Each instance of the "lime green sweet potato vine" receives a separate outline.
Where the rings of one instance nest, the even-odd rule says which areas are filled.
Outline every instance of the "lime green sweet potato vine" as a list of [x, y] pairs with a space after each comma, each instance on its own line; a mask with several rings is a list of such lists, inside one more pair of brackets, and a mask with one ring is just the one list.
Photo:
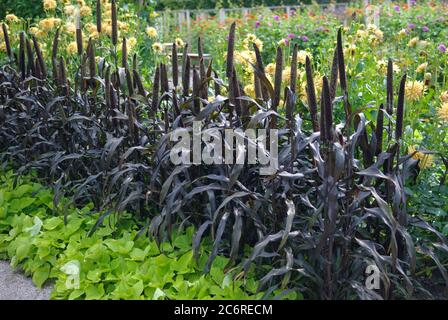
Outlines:
[[[31, 276], [35, 284], [40, 287], [49, 282], [54, 283], [52, 299], [261, 299], [265, 294], [256, 292], [258, 284], [251, 275], [243, 279], [235, 280], [235, 272], [224, 274], [223, 270], [228, 261], [226, 257], [218, 256], [208, 274], [202, 273], [207, 257], [205, 245], [199, 263], [194, 260], [191, 249], [193, 229], [189, 228], [182, 233], [175, 235], [172, 243], [165, 242], [159, 246], [145, 236], [137, 237], [138, 231], [130, 217], [121, 222], [119, 226], [115, 224], [113, 214], [106, 218], [100, 228], [90, 236], [88, 234], [98, 218], [98, 213], [92, 214], [89, 206], [80, 209], [68, 208], [66, 225], [63, 216], [53, 204], [53, 194], [41, 185], [33, 182], [28, 178], [21, 178], [15, 187], [12, 174], [8, 173], [0, 178], [0, 259], [11, 259], [11, 267], [18, 267]], [[294, 292], [287, 298], [298, 298]]]

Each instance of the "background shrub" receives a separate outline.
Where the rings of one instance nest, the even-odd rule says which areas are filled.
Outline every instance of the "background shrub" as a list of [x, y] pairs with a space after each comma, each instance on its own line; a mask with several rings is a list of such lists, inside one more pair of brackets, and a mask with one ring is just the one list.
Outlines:
[[44, 12], [42, 4], [42, 0], [2, 0], [0, 3], [0, 20], [4, 19], [5, 15], [9, 13], [14, 13], [24, 18], [33, 18], [42, 17], [44, 14]]

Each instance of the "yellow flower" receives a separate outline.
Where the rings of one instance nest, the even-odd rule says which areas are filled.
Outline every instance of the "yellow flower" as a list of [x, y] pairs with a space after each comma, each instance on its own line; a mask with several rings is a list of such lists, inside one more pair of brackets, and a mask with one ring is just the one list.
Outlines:
[[57, 4], [55, 0], [43, 0], [43, 6], [45, 10], [52, 10], [56, 8], [57, 6]]
[[152, 49], [157, 53], [162, 53], [163, 51], [163, 45], [161, 43], [157, 42], [152, 45]]
[[259, 51], [262, 51], [263, 49], [263, 43], [260, 39], [256, 39], [254, 42], [254, 44], [258, 47]]
[[347, 56], [351, 56], [353, 57], [355, 55], [356, 51], [356, 45], [352, 44], [353, 45], [350, 45], [346, 48], [344, 48], [344, 55]]
[[244, 87], [244, 90], [245, 94], [253, 98], [255, 98], [255, 88], [253, 84], [249, 84]]
[[72, 22], [67, 22], [65, 26], [66, 29], [68, 33], [73, 34], [75, 34], [76, 30], [76, 28], [75, 24], [71, 23]]
[[248, 33], [250, 34], [247, 34], [246, 39], [251, 42], [254, 42], [257, 38], [258, 37], [254, 34], [252, 33]]
[[77, 51], [77, 44], [76, 42], [72, 42], [67, 46], [66, 50], [69, 55], [75, 54]]
[[356, 37], [360, 39], [364, 39], [367, 35], [367, 32], [364, 30], [359, 29], [358, 31], [357, 29], [356, 36]]
[[11, 22], [18, 22], [19, 20], [19, 19], [16, 15], [12, 14], [7, 14], [5, 17], [6, 21]]
[[439, 97], [440, 101], [443, 103], [448, 102], [448, 91], [445, 91], [441, 93]]
[[0, 52], [6, 52], [6, 43], [5, 42], [1, 42], [0, 45]]
[[281, 39], [277, 44], [280, 46], [286, 46], [287, 44], [287, 40], [285, 39]]
[[419, 161], [418, 165], [420, 169], [424, 169], [428, 168], [432, 165], [434, 161], [434, 157], [432, 154], [428, 154], [418, 151], [415, 146], [409, 146], [408, 149], [408, 154], [411, 155], [412, 153], [412, 158]]
[[150, 17], [153, 18], [157, 17], [160, 15], [156, 12], [154, 11], [150, 13]]
[[117, 23], [119, 30], [122, 30], [127, 31], [129, 28], [129, 24], [125, 22], [118, 21]]
[[96, 26], [96, 25], [92, 23], [88, 23], [85, 25], [86, 31], [87, 29], [90, 34], [91, 34], [97, 31]]
[[401, 29], [398, 33], [398, 37], [401, 38], [403, 38], [407, 35], [406, 30], [407, 29]]
[[134, 48], [137, 44], [137, 39], [135, 37], [131, 37], [127, 40], [127, 44], [130, 51], [134, 49]]
[[419, 46], [424, 48], [428, 46], [429, 46], [430, 43], [428, 42], [430, 41], [422, 40], [418, 42], [418, 44]]
[[407, 46], [410, 47], [416, 46], [419, 40], [419, 38], [417, 37], [412, 38], [408, 43]]
[[179, 48], [184, 47], [184, 45], [185, 45], [183, 40], [182, 39], [178, 37], [179, 38], [176, 38], [174, 42], [175, 42], [176, 46]]
[[379, 30], [381, 29], [376, 29], [374, 32], [374, 34], [378, 40], [382, 41], [383, 39], [383, 31]]
[[92, 10], [89, 6], [83, 5], [80, 9], [80, 15], [84, 17], [92, 15]]
[[50, 18], [48, 18], [40, 21], [39, 24], [40, 28], [45, 31], [48, 31], [54, 28], [55, 24], [55, 20]]
[[153, 27], [147, 27], [146, 30], [147, 35], [152, 38], [156, 38], [158, 34], [156, 29]]
[[75, 9], [76, 9], [74, 5], [67, 5], [64, 7], [64, 11], [66, 15], [73, 15], [75, 13]]
[[282, 82], [287, 83], [290, 81], [291, 77], [291, 68], [285, 68], [282, 72]]
[[243, 65], [247, 66], [250, 63], [255, 63], [255, 53], [251, 51], [245, 50], [243, 51], [236, 51], [234, 56], [235, 60], [242, 64]]
[[420, 99], [423, 95], [426, 89], [423, 82], [419, 81], [415, 80], [417, 81], [411, 81], [406, 83], [405, 88], [405, 95], [407, 100], [410, 101], [416, 101]]
[[275, 73], [276, 66], [275, 63], [269, 63], [265, 68], [265, 72], [271, 75], [274, 75]]
[[299, 50], [297, 54], [297, 61], [302, 64], [305, 64], [306, 60], [307, 55], [311, 61], [312, 57], [312, 54], [304, 50]]
[[417, 151], [415, 146], [408, 146], [408, 153], [409, 155], [413, 154], [412, 157], [415, 160], [419, 160], [420, 158], [420, 154], [422, 153], [418, 152], [415, 151]]
[[[314, 84], [316, 95], [317, 100], [320, 100], [320, 98], [323, 86], [323, 76], [316, 72], [316, 73], [313, 80], [314, 80]], [[308, 103], [307, 100], [307, 96], [306, 92], [307, 88], [307, 84], [306, 81], [301, 81], [299, 85], [300, 85], [300, 98], [304, 104]], [[304, 74], [300, 76], [305, 76], [305, 74]]]
[[448, 122], [448, 102], [444, 102], [438, 110], [437, 112], [440, 119], [441, 118], [443, 121]]
[[416, 68], [416, 72], [418, 73], [421, 73], [425, 71], [428, 65], [428, 63], [426, 62], [421, 64]]
[[111, 3], [106, 3], [104, 6], [104, 16], [109, 17], [111, 16]]
[[253, 48], [252, 44], [255, 44], [261, 52], [263, 48], [263, 43], [260, 39], [259, 40], [255, 34], [250, 33], [246, 35], [246, 37], [243, 41], [243, 47], [247, 50], [252, 50]]
[[36, 27], [30, 27], [28, 30], [29, 33], [33, 35], [37, 35], [39, 33], [39, 29]]
[[368, 24], [366, 28], [368, 32], [375, 32], [378, 28], [375, 24], [369, 23], [371, 24]]
[[423, 170], [423, 169], [427, 169], [427, 168], [431, 167], [434, 161], [434, 156], [431, 154], [423, 154], [423, 156], [420, 160], [418, 164], [419, 168]]

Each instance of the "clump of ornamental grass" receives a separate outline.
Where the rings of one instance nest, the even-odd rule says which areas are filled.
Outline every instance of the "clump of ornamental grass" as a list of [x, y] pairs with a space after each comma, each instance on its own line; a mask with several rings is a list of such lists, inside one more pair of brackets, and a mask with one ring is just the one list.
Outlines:
[[[93, 202], [96, 210], [103, 212], [92, 232], [111, 214], [119, 215], [125, 210], [135, 213], [135, 222], [141, 226], [140, 235], [148, 235], [160, 241], [171, 238], [174, 230], [191, 224], [197, 229], [192, 245], [195, 257], [199, 258], [199, 247], [205, 235], [213, 240], [213, 249], [204, 271], [209, 271], [218, 252], [229, 256], [226, 270], [237, 269], [241, 278], [252, 268], [260, 275], [260, 290], [298, 290], [307, 298], [330, 299], [352, 298], [375, 299], [406, 298], [432, 295], [416, 275], [422, 270], [421, 257], [432, 257], [446, 281], [448, 276], [440, 260], [447, 251], [445, 238], [420, 217], [407, 215], [402, 167], [411, 156], [401, 156], [406, 75], [400, 80], [397, 102], [395, 106], [391, 61], [387, 72], [386, 105], [379, 105], [377, 120], [369, 122], [349, 100], [341, 33], [339, 29], [330, 77], [323, 77], [321, 97], [317, 99], [310, 60], [306, 58], [307, 94], [307, 112], [298, 114], [295, 76], [285, 90], [281, 89], [283, 51], [278, 48], [274, 83], [269, 82], [258, 47], [254, 45], [256, 60], [253, 65], [256, 100], [246, 96], [233, 62], [235, 24], [230, 29], [225, 79], [219, 79], [212, 64], [204, 65], [202, 39], [198, 40], [199, 67], [190, 61], [188, 44], [184, 46], [180, 76], [177, 67], [177, 59], [172, 59], [172, 73], [164, 62], [156, 66], [151, 88], [145, 89], [139, 73], [136, 54], [129, 62], [125, 53], [120, 67], [104, 58], [95, 59], [95, 42], [90, 39], [86, 48], [79, 46], [79, 67], [76, 74], [68, 74], [65, 59], [58, 54], [58, 32], [54, 39], [52, 57], [53, 72], [49, 74], [36, 40], [31, 44], [25, 33], [20, 34], [20, 46], [10, 56], [15, 58], [0, 70], [0, 158], [4, 166], [14, 166], [19, 175], [33, 170], [41, 180], [55, 187], [55, 212], [66, 212], [59, 205], [59, 198], [65, 194], [78, 204]], [[169, 157], [175, 146], [172, 140], [176, 128], [192, 132], [193, 121], [201, 121], [203, 132], [219, 132], [224, 136], [225, 130], [278, 129], [278, 170], [266, 175], [260, 175], [263, 164], [244, 161], [231, 164], [174, 164]], [[373, 264], [380, 270], [381, 286], [378, 291], [365, 286], [365, 269]], [[409, 228], [420, 228], [437, 235], [438, 243], [412, 237]], [[340, 124], [333, 121], [334, 108], [343, 108], [346, 120]], [[111, 47], [117, 48], [116, 26], [112, 31]], [[273, 268], [265, 274], [258, 265], [269, 265]], [[114, 22], [115, 1], [112, 1], [112, 26]], [[279, 113], [280, 101], [284, 101], [284, 114]], [[252, 141], [244, 137], [247, 149]], [[262, 155], [269, 156], [268, 150], [261, 150]], [[173, 46], [173, 58], [179, 48]], [[234, 159], [240, 153], [233, 148]], [[122, 51], [128, 50], [124, 39]]]

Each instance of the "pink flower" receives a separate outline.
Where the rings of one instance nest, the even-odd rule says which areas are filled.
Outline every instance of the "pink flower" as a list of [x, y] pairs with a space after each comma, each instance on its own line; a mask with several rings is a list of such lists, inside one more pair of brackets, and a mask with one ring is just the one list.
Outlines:
[[290, 39], [294, 39], [296, 36], [297, 35], [290, 33], [292, 34], [288, 34], [288, 38]]
[[280, 19], [281, 18], [277, 15], [275, 15], [274, 18], [275, 21], [279, 21]]
[[260, 27], [261, 23], [258, 19], [255, 23], [255, 26], [256, 28]]

